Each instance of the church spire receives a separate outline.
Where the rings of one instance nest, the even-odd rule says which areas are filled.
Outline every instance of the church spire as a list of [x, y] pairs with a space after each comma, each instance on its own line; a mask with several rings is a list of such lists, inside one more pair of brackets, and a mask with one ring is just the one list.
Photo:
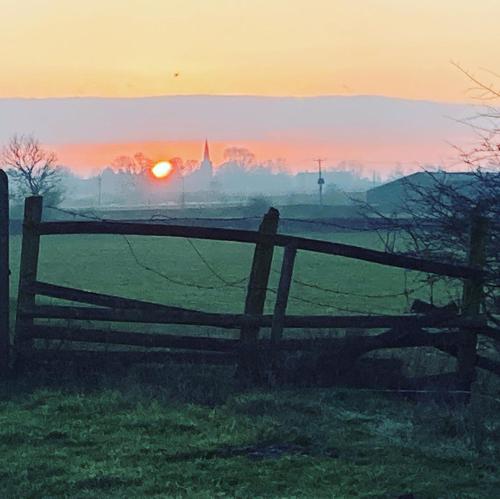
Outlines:
[[208, 142], [209, 141], [205, 140], [204, 153], [203, 157], [203, 161], [207, 161], [210, 162], [210, 156], [209, 151]]

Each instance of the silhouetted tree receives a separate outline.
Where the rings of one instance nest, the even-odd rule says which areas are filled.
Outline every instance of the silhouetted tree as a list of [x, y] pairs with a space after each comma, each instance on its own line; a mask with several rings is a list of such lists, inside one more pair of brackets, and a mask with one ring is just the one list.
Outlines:
[[13, 195], [16, 199], [31, 195], [40, 195], [45, 197], [45, 204], [55, 206], [61, 203], [63, 199], [63, 188], [61, 184], [62, 176], [62, 170], [57, 161], [56, 153], [44, 149], [33, 135], [14, 135], [3, 148], [0, 154], [0, 163], [6, 170], [13, 182], [15, 188]]
[[233, 146], [225, 149], [223, 154], [225, 162], [233, 163], [245, 169], [252, 165], [255, 160], [255, 155], [251, 151], [247, 149], [242, 147]]
[[153, 166], [153, 160], [144, 155], [141, 151], [131, 156], [124, 155], [116, 157], [111, 163], [111, 167], [115, 170], [128, 174], [132, 176], [138, 176], [142, 175]]
[[[468, 122], [478, 135], [477, 145], [470, 150], [463, 150], [456, 148], [467, 170], [460, 173], [449, 173], [427, 169], [420, 175], [415, 175], [399, 179], [404, 191], [397, 210], [397, 217], [381, 208], [372, 206], [368, 207], [371, 214], [385, 219], [393, 234], [403, 235], [404, 246], [395, 244], [395, 237], [387, 237], [387, 232], [380, 233], [388, 251], [404, 251], [420, 256], [451, 262], [465, 263], [469, 246], [471, 225], [473, 218], [479, 216], [487, 218], [488, 224], [487, 259], [486, 264], [486, 310], [493, 311], [497, 304], [500, 285], [500, 112], [489, 106], [486, 111], [475, 116]], [[463, 72], [478, 86], [482, 98], [491, 100], [500, 98], [500, 92], [490, 85], [484, 85], [468, 72]]]

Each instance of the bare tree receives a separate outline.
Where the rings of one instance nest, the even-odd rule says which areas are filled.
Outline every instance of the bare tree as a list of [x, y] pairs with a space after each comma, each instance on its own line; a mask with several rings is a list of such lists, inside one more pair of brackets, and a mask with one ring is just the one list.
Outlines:
[[61, 185], [62, 175], [62, 170], [57, 162], [57, 157], [54, 152], [43, 149], [38, 140], [32, 135], [14, 135], [3, 148], [0, 154], [0, 164], [5, 167], [8, 174], [13, 181], [16, 189], [14, 197], [24, 197], [28, 195], [40, 195], [45, 197], [48, 205], [55, 206], [63, 200], [63, 189]]
[[245, 169], [251, 166], [255, 160], [255, 155], [251, 151], [247, 149], [242, 147], [233, 146], [225, 149], [223, 155], [226, 162], [234, 163], [240, 167]]
[[[478, 134], [477, 145], [468, 151], [456, 148], [463, 164], [463, 171], [455, 173], [425, 169], [418, 175], [411, 175], [398, 180], [401, 186], [399, 203], [386, 210], [383, 205], [368, 207], [369, 216], [384, 220], [385, 226], [393, 230], [379, 232], [387, 251], [399, 251], [449, 262], [466, 263], [470, 241], [471, 223], [479, 217], [487, 219], [486, 270], [484, 307], [488, 314], [499, 312], [500, 266], [500, 111], [489, 105], [484, 112], [479, 113], [465, 122]], [[483, 100], [500, 99], [500, 93], [493, 84], [484, 85], [470, 73], [460, 68], [475, 85], [474, 89]], [[433, 283], [436, 277], [429, 277], [429, 282]], [[396, 239], [395, 234], [401, 236]]]
[[126, 195], [128, 202], [133, 200], [136, 202], [143, 200], [147, 188], [148, 178], [148, 173], [154, 165], [154, 161], [142, 152], [137, 152], [132, 156], [122, 155], [115, 158], [111, 163], [111, 167], [118, 175], [117, 179], [122, 193]]
[[111, 163], [112, 168], [117, 171], [131, 176], [136, 177], [143, 175], [147, 170], [151, 169], [154, 164], [153, 160], [146, 156], [141, 151], [131, 156], [122, 155], [115, 158]]
[[199, 164], [198, 160], [189, 159], [183, 162], [183, 170], [185, 175], [188, 175], [192, 173], [198, 168]]

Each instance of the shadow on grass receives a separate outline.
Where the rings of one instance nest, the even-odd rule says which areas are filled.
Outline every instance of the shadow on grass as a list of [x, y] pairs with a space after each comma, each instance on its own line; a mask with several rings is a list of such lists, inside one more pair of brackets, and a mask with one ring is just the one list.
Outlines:
[[9, 400], [28, 397], [39, 389], [50, 389], [70, 393], [90, 393], [105, 390], [118, 390], [132, 402], [154, 400], [167, 403], [172, 401], [192, 403], [209, 406], [222, 405], [227, 399], [241, 390], [234, 376], [234, 368], [223, 366], [164, 364], [166, 365], [145, 365], [125, 366], [118, 363], [106, 365], [94, 365], [83, 363], [52, 362], [27, 365], [16, 372], [12, 371], [7, 379], [0, 381], [0, 400]]
[[170, 462], [190, 461], [196, 459], [227, 459], [237, 457], [245, 457], [252, 460], [279, 459], [285, 456], [296, 456], [326, 458], [339, 458], [338, 450], [334, 448], [317, 449], [287, 442], [261, 442], [253, 445], [245, 446], [226, 446], [216, 449], [199, 450], [185, 453], [167, 454], [161, 456], [163, 460]]

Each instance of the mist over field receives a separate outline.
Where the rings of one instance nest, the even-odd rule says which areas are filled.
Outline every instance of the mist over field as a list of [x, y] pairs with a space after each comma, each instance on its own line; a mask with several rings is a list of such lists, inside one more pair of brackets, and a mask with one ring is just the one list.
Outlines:
[[163, 154], [198, 160], [201, 152], [201, 143], [206, 138], [210, 139], [213, 161], [222, 163], [224, 149], [231, 146], [242, 146], [252, 150], [260, 161], [282, 159], [291, 172], [314, 168], [312, 160], [319, 155], [337, 163], [346, 160], [363, 162], [370, 168], [384, 173], [398, 163], [416, 166], [420, 164], [448, 164], [456, 162], [456, 155], [450, 144], [461, 146], [471, 140], [471, 130], [458, 122], [472, 114], [470, 105], [374, 96], [267, 97], [259, 96], [221, 96], [197, 95], [122, 99], [116, 98], [0, 99], [0, 142], [5, 142], [15, 131], [35, 134], [41, 141], [56, 150], [62, 163], [85, 175], [108, 165], [115, 156], [140, 151], [159, 158]]

